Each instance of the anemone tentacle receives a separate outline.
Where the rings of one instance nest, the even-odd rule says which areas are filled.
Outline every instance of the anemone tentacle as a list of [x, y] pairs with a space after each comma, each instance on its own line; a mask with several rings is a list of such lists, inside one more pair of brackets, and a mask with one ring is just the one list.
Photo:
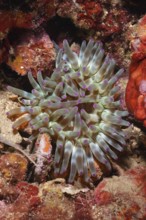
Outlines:
[[125, 144], [125, 135], [121, 128], [129, 126], [129, 122], [122, 118], [128, 115], [127, 111], [123, 111], [120, 107], [119, 93], [119, 88], [116, 83], [123, 73], [123, 68], [115, 73], [115, 67], [116, 63], [109, 55], [105, 56], [105, 53], [100, 42], [95, 43], [92, 39], [86, 44], [85, 40], [82, 42], [79, 54], [72, 51], [66, 39], [63, 43], [63, 50], [61, 49], [56, 60], [56, 68], [50, 77], [43, 78], [42, 74], [38, 72], [36, 81], [30, 71], [28, 75], [29, 80], [33, 88], [32, 94], [12, 87], [7, 87], [10, 91], [24, 98], [21, 100], [24, 106], [9, 111], [8, 116], [12, 117], [20, 114], [20, 118], [18, 118], [14, 124], [14, 128], [18, 129], [23, 122], [28, 122], [34, 131], [30, 139], [35, 138], [37, 133], [46, 132], [56, 141], [56, 149], [54, 161], [55, 167], [55, 173], [63, 174], [70, 168], [69, 181], [73, 182], [77, 174], [83, 177], [85, 181], [89, 181], [89, 176], [96, 176], [95, 161], [105, 165], [109, 170], [111, 169], [110, 158], [117, 160], [116, 151], [122, 151]]

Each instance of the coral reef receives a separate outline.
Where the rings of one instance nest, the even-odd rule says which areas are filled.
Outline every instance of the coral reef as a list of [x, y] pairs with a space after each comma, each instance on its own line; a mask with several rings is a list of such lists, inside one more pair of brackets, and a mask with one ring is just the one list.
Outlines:
[[43, 29], [41, 32], [35, 32], [35, 35], [34, 33], [30, 31], [26, 31], [20, 38], [19, 40], [18, 38], [16, 43], [14, 40], [13, 45], [11, 42], [11, 47], [9, 59], [8, 59], [7, 63], [11, 68], [11, 69], [15, 71], [19, 74], [24, 75], [25, 75], [30, 69], [35, 77], [37, 75], [36, 74], [39, 70], [44, 72], [47, 71], [52, 71], [53, 64], [55, 59], [55, 50], [52, 42], [47, 34]]
[[[120, 66], [127, 67], [129, 59], [128, 52], [128, 42], [127, 31], [130, 25], [129, 23], [131, 18], [131, 23], [134, 22], [131, 15], [127, 11], [122, 5], [120, 1], [110, 1], [106, 0], [102, 1], [99, 0], [95, 1], [91, 0], [81, 1], [70, 1], [62, 0], [64, 1], [47, 0], [43, 1], [35, 0], [34, 2], [28, 1], [19, 3], [14, 2], [12, 7], [10, 9], [9, 3], [1, 2], [3, 9], [0, 10], [0, 32], [1, 46], [2, 50], [0, 53], [0, 63], [7, 63], [13, 60], [13, 55], [17, 57], [17, 59], [12, 66], [12, 61], [11, 63], [13, 71], [14, 70], [18, 73], [25, 72], [19, 68], [19, 61], [21, 64], [22, 60], [17, 56], [18, 54], [22, 58], [22, 54], [19, 54], [19, 48], [18, 50], [19, 43], [13, 47], [9, 41], [9, 35], [13, 34], [13, 38], [18, 35], [25, 35], [25, 30], [31, 30], [38, 35], [38, 31], [42, 32], [42, 29], [45, 28], [50, 36], [54, 39], [54, 32], [56, 32], [58, 40], [57, 44], [62, 45], [62, 39], [66, 38], [70, 41], [74, 41], [74, 37], [85, 39], [85, 35], [88, 40], [91, 35], [94, 39], [98, 39], [103, 41], [107, 40], [106, 48], [111, 52], [116, 60]], [[71, 28], [69, 23], [66, 27], [63, 22], [57, 22], [63, 20], [63, 17], [66, 22], [70, 21], [74, 28], [75, 29]], [[63, 32], [64, 33], [60, 33], [57, 27], [55, 27], [56, 23], [59, 23], [59, 28], [62, 28]], [[21, 30], [21, 34], [20, 33], [15, 35], [15, 30]], [[53, 22], [53, 26], [49, 27], [51, 22]], [[26, 63], [27, 69], [30, 66]], [[29, 50], [27, 55], [31, 55]], [[72, 29], [71, 33], [68, 32]], [[23, 49], [26, 49], [25, 45]], [[34, 57], [33, 53], [31, 57]], [[55, 57], [53, 56], [51, 60]]]
[[127, 111], [122, 111], [120, 103], [120, 93], [119, 88], [116, 84], [123, 72], [123, 68], [114, 74], [115, 62], [108, 54], [105, 58], [101, 43], [96, 43], [91, 39], [86, 46], [85, 40], [82, 44], [79, 54], [73, 52], [65, 39], [64, 43], [64, 51], [60, 50], [57, 57], [56, 64], [56, 68], [50, 78], [43, 79], [42, 74], [38, 71], [37, 78], [38, 84], [33, 78], [31, 73], [28, 73], [28, 77], [33, 88], [32, 94], [12, 87], [8, 87], [9, 90], [25, 99], [20, 100], [24, 106], [13, 109], [8, 112], [9, 117], [20, 115], [13, 124], [13, 129], [20, 129], [27, 125], [31, 126], [33, 133], [30, 139], [35, 139], [40, 131], [42, 133], [47, 132], [56, 142], [55, 162], [55, 174], [65, 174], [68, 169], [70, 159], [71, 157], [70, 168], [69, 182], [73, 182], [77, 174], [83, 177], [85, 182], [89, 182], [89, 177], [88, 168], [92, 177], [96, 177], [96, 172], [94, 159], [105, 166], [109, 170], [112, 168], [108, 158], [110, 157], [115, 160], [118, 158], [114, 150], [121, 152], [126, 143], [125, 140], [125, 135], [121, 128], [122, 126], [126, 127], [130, 124], [121, 117], [127, 116]]
[[[1, 177], [0, 180], [1, 198], [0, 205], [0, 218], [3, 220], [14, 219], [21, 220], [21, 219], [26, 220], [30, 219], [35, 220], [56, 220], [61, 219], [70, 220], [79, 219], [96, 220], [98, 219], [107, 220], [107, 215], [109, 220], [118, 219], [118, 220], [139, 219], [145, 220], [146, 216], [145, 202], [146, 198], [146, 171], [145, 167], [138, 166], [125, 172], [119, 177], [115, 176], [111, 178], [107, 178], [101, 181], [94, 191], [86, 188], [82, 189], [66, 184], [62, 179], [58, 179], [41, 184], [39, 186], [25, 182], [20, 182], [14, 186], [12, 185], [3, 184]], [[70, 193], [66, 190], [70, 187]]]
[[[0, 110], [1, 114], [0, 127], [0, 220], [98, 220], [146, 220], [146, 215], [146, 125], [146, 17], [145, 13], [146, 7], [146, 2], [141, 0], [27, 0], [0, 0]], [[123, 68], [124, 72], [122, 76], [122, 69], [118, 71], [118, 67]], [[127, 119], [134, 123], [129, 126]], [[127, 80], [126, 99], [125, 104], [125, 91]], [[104, 52], [100, 42], [104, 43]], [[68, 180], [74, 184], [65, 183], [67, 179]], [[11, 120], [7, 117], [6, 112], [10, 115]], [[127, 107], [130, 113], [127, 118]], [[11, 88], [7, 91], [8, 84]], [[84, 40], [89, 43], [85, 44]]]
[[21, 155], [17, 153], [8, 153], [6, 154], [1, 156], [0, 159], [0, 170], [1, 176], [7, 180], [7, 182], [11, 182], [12, 183], [24, 180], [26, 175], [27, 165], [27, 160]]
[[50, 181], [40, 185], [39, 188], [39, 194], [38, 194], [41, 199], [42, 202], [39, 209], [34, 209], [34, 211], [32, 213], [33, 219], [40, 220], [38, 219], [43, 219], [45, 220], [50, 219], [54, 220], [58, 219], [63, 219], [67, 220], [69, 219], [73, 219], [74, 210], [74, 206], [72, 198], [68, 199], [67, 196], [64, 195], [63, 190], [66, 187], [64, 182], [62, 179], [61, 181], [56, 179], [55, 181]]
[[94, 28], [96, 27], [97, 23], [100, 19], [100, 16], [102, 12], [102, 8], [100, 4], [99, 3], [92, 0], [84, 1], [70, 1], [64, 0], [58, 5], [57, 10], [56, 14], [57, 13], [60, 17], [67, 17], [71, 18], [75, 25], [81, 28], [87, 29]]
[[68, 17], [72, 20], [75, 25], [75, 26], [89, 30], [93, 29], [94, 30], [99, 32], [100, 30], [100, 35], [105, 38], [106, 37], [110, 36], [113, 34], [120, 34], [125, 27], [129, 20], [129, 16], [127, 11], [126, 9], [121, 7], [121, 3], [117, 1], [113, 4], [111, 4], [108, 0], [102, 1], [95, 1], [91, 0], [81, 1], [71, 1], [63, 0], [58, 6], [56, 12], [60, 17]]
[[26, 27], [28, 28], [32, 28], [32, 18], [31, 14], [25, 13], [18, 11], [0, 11], [0, 40], [3, 40], [7, 35], [11, 29], [15, 27], [26, 28]]
[[[38, 32], [38, 28], [42, 28], [41, 25], [45, 22], [49, 20], [54, 16], [55, 16], [56, 12], [55, 12], [57, 5], [54, 0], [47, 0], [42, 2], [40, 1], [25, 1], [17, 3], [15, 2], [17, 1], [11, 2], [0, 2], [0, 47], [2, 48], [0, 52], [0, 64], [4, 62], [6, 62], [12, 58], [10, 52], [12, 48], [11, 47], [9, 40], [9, 34], [16, 30], [21, 30], [22, 32], [22, 36], [25, 35], [25, 31], [28, 30], [34, 31]], [[15, 68], [13, 69], [19, 72], [17, 73], [22, 73], [22, 69], [18, 68]], [[22, 63], [22, 60], [17, 58], [17, 62], [15, 65], [15, 67], [18, 65], [18, 62]], [[20, 35], [20, 33], [13, 36], [16, 40], [16, 36]], [[26, 47], [24, 47], [25, 51], [23, 52], [26, 52]], [[48, 35], [44, 41], [47, 40]], [[29, 51], [28, 50], [30, 56], [30, 51], [29, 49]], [[36, 37], [35, 39], [32, 40], [36, 40]], [[33, 53], [32, 56], [34, 56]], [[24, 70], [23, 73], [24, 75]]]
[[109, 180], [110, 179], [105, 179], [99, 184], [95, 190], [94, 194], [95, 196], [95, 200], [97, 205], [95, 209], [94, 216], [98, 216], [99, 219], [106, 219], [107, 214], [109, 216], [108, 219], [111, 220], [116, 219], [120, 220], [135, 219], [142, 219], [144, 220], [146, 217], [145, 201], [146, 197], [146, 184], [145, 186], [146, 178], [146, 167], [137, 167], [125, 172], [122, 176], [118, 177], [116, 177], [116, 176]]
[[127, 107], [131, 114], [133, 114], [135, 118], [136, 119], [142, 122], [145, 127], [146, 127], [146, 67], [145, 69], [146, 63], [146, 16], [144, 16], [139, 22], [137, 26], [135, 35], [132, 40], [132, 46], [134, 51], [132, 55], [130, 67], [129, 81], [128, 82], [126, 92], [126, 101]]
[[26, 182], [19, 182], [15, 187], [11, 185], [9, 185], [9, 190], [11, 190], [13, 194], [13, 198], [11, 195], [11, 199], [3, 200], [0, 201], [0, 219], [6, 220], [10, 219], [15, 220], [15, 219], [19, 220], [23, 219], [24, 220], [30, 219], [30, 212], [31, 212], [39, 206], [40, 202], [40, 198], [38, 196], [38, 192], [39, 190], [37, 186]]
[[[92, 0], [88, 0], [90, 1], [85, 1], [81, 3], [80, 4], [81, 9], [82, 9], [80, 13], [78, 14], [77, 18], [77, 22], [79, 22], [79, 25], [85, 28], [87, 27], [88, 28], [96, 28], [96, 24], [99, 20], [100, 15], [101, 17], [102, 12], [102, 8], [100, 4], [99, 3]], [[75, 1], [78, 3], [81, 1]]]
[[[30, 2], [26, 2], [25, 7], [24, 5], [24, 1], [22, 4], [22, 1], [19, 7], [16, 7], [16, 9], [11, 7], [11, 11], [9, 8], [4, 10], [1, 5], [0, 12], [0, 40], [4, 39], [11, 30], [15, 28], [34, 29], [38, 28], [44, 21], [48, 20], [53, 16], [55, 15], [55, 10], [56, 6], [55, 5], [54, 0], [45, 0], [47, 1], [43, 1], [43, 3], [40, 1]], [[10, 2], [9, 2], [5, 4], [8, 4], [6, 5], [10, 7]], [[25, 12], [24, 8], [26, 8], [26, 12]], [[29, 8], [29, 10], [28, 12], [27, 8]]]

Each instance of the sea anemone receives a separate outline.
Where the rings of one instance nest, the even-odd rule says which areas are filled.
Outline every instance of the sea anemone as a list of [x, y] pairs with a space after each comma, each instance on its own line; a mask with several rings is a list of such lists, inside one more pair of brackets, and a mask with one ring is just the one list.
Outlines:
[[13, 124], [13, 129], [19, 129], [22, 125], [27, 124], [32, 128], [33, 132], [30, 138], [33, 139], [37, 137], [38, 133], [48, 133], [56, 143], [56, 147], [54, 161], [54, 172], [58, 174], [65, 174], [69, 168], [69, 182], [73, 182], [77, 175], [82, 176], [85, 182], [88, 182], [90, 178], [96, 176], [95, 162], [102, 164], [110, 170], [111, 168], [110, 158], [117, 159], [116, 151], [122, 151], [125, 144], [125, 135], [121, 128], [129, 126], [129, 123], [122, 118], [128, 115], [127, 111], [123, 111], [120, 106], [120, 87], [116, 85], [119, 78], [123, 72], [123, 68], [114, 74], [115, 61], [107, 55], [106, 57], [101, 43], [90, 40], [87, 45], [85, 41], [82, 42], [79, 54], [72, 51], [66, 39], [63, 41], [63, 48], [59, 52], [56, 61], [56, 67], [51, 76], [43, 79], [42, 74], [38, 71], [37, 82], [29, 71], [28, 78], [33, 88], [32, 93], [8, 86], [8, 90], [22, 97], [23, 106], [13, 109], [8, 112], [9, 117], [19, 116]]

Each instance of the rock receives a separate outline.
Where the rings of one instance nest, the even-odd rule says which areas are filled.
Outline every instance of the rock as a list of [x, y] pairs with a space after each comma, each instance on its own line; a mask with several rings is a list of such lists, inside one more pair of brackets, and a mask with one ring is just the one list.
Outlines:
[[[34, 33], [30, 31], [26, 31], [25, 33], [24, 31], [22, 35], [20, 32], [19, 40], [17, 39], [18, 43], [14, 41], [11, 50], [12, 48], [12, 54], [9, 54], [9, 58], [7, 64], [15, 71], [19, 74], [24, 75], [28, 73], [30, 69], [35, 77], [38, 71], [48, 72], [46, 71], [52, 72], [53, 66], [54, 66], [55, 54], [55, 50], [53, 44], [48, 35], [45, 31], [38, 32], [34, 34]], [[12, 56], [14, 57], [12, 60]]]
[[8, 153], [1, 156], [0, 157], [0, 172], [2, 177], [8, 182], [15, 183], [24, 180], [26, 176], [27, 169], [27, 165], [28, 163], [26, 159], [21, 155], [17, 153]]
[[20, 143], [22, 141], [22, 137], [18, 134], [20, 133], [14, 134], [13, 131], [12, 126], [12, 122], [11, 120], [7, 118], [6, 112], [9, 112], [7, 111], [11, 109], [9, 108], [14, 108], [18, 107], [18, 103], [14, 102], [13, 101], [9, 99], [11, 93], [7, 91], [1, 91], [0, 94], [0, 111], [1, 115], [0, 126], [0, 135], [1, 135], [6, 138], [8, 137], [9, 141], [11, 141], [15, 143]]
[[146, 167], [137, 167], [127, 171], [121, 176], [120, 177], [114, 176], [110, 179], [104, 179], [96, 188], [94, 193], [96, 204], [93, 211], [94, 219], [97, 219], [97, 215], [98, 216], [98, 220], [106, 220], [108, 215], [108, 220], [119, 219], [117, 220], [139, 219], [146, 219]]

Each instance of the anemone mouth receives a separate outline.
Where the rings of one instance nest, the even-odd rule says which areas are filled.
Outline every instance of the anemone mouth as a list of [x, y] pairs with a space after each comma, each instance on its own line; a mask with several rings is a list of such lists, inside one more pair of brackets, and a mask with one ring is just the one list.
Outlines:
[[54, 162], [55, 166], [55, 173], [60, 174], [67, 172], [70, 166], [69, 182], [73, 182], [77, 174], [82, 175], [85, 182], [89, 182], [89, 176], [96, 176], [96, 171], [94, 163], [98, 161], [110, 170], [111, 169], [110, 158], [116, 160], [117, 156], [114, 150], [121, 152], [125, 143], [125, 135], [121, 128], [129, 126], [129, 123], [123, 119], [128, 113], [120, 109], [120, 102], [118, 98], [120, 93], [119, 88], [116, 83], [123, 73], [123, 68], [114, 74], [115, 61], [108, 56], [105, 57], [104, 51], [100, 43], [95, 43], [91, 39], [86, 46], [86, 42], [82, 43], [79, 54], [73, 52], [69, 46], [66, 39], [63, 44], [64, 50], [59, 51], [56, 61], [56, 67], [50, 78], [43, 78], [41, 72], [37, 73], [37, 82], [29, 71], [28, 76], [29, 80], [33, 88], [32, 94], [9, 86], [9, 90], [22, 97], [23, 106], [19, 108], [10, 110], [9, 116], [21, 115], [14, 123], [14, 128], [18, 128], [23, 124], [27, 122], [33, 129], [33, 133], [30, 139], [34, 139], [38, 133], [48, 133], [56, 142], [56, 146]]

